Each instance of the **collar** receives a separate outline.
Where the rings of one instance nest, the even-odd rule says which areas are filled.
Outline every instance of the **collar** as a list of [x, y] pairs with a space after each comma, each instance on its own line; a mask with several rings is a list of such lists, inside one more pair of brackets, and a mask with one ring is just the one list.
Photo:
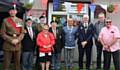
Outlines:
[[71, 26], [71, 27], [67, 25], [68, 30], [73, 29], [73, 26]]

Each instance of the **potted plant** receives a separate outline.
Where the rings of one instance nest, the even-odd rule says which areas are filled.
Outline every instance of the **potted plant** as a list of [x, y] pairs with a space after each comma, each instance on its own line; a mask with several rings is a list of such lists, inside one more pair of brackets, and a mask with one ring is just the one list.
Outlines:
[[110, 4], [107, 8], [107, 10], [110, 14], [111, 13], [114, 11], [114, 5]]

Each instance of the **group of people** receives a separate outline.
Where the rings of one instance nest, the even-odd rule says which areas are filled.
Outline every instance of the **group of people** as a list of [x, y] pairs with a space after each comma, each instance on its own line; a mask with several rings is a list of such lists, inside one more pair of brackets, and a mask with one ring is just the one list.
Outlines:
[[[86, 70], [90, 70], [91, 60], [92, 56], [93, 38], [94, 38], [97, 50], [97, 57], [96, 66], [96, 70], [100, 70], [102, 69], [101, 62], [102, 64], [101, 57], [103, 51], [103, 70], [110, 70], [111, 55], [112, 55], [115, 68], [115, 70], [120, 70], [120, 47], [119, 42], [120, 34], [119, 30], [116, 26], [112, 25], [112, 21], [109, 17], [109, 19], [106, 19], [104, 14], [102, 13], [101, 12], [98, 16], [99, 20], [94, 24], [89, 21], [89, 17], [88, 14], [84, 14], [82, 18], [82, 22], [81, 20], [79, 24], [80, 25], [74, 26], [74, 20], [71, 18], [67, 19], [67, 21], [66, 25], [61, 27], [57, 27], [57, 22], [53, 21], [51, 22], [51, 26], [50, 28], [48, 24], [38, 24], [34, 27], [32, 26], [33, 22], [31, 18], [27, 18], [24, 22], [16, 16], [17, 12], [17, 10], [13, 8], [12, 7], [9, 11], [10, 17], [5, 18], [3, 21], [1, 31], [1, 36], [3, 37], [4, 41], [3, 47], [4, 55], [3, 66], [3, 70], [9, 70], [9, 66], [11, 59], [12, 55], [13, 56], [14, 62], [14, 70], [33, 70], [33, 66], [34, 52], [38, 53], [36, 54], [37, 58], [36, 63], [40, 64], [42, 70], [50, 70], [48, 69], [56, 70], [60, 70], [61, 68], [61, 53], [63, 49], [64, 51], [64, 70], [74, 70], [74, 62], [73, 64], [74, 58], [74, 51], [76, 47], [78, 44], [78, 53], [79, 51], [78, 60], [79, 58], [78, 62], [79, 70], [83, 70], [84, 68], [83, 62], [84, 52], [86, 55], [86, 64], [85, 66]], [[77, 44], [76, 43], [77, 40]]]

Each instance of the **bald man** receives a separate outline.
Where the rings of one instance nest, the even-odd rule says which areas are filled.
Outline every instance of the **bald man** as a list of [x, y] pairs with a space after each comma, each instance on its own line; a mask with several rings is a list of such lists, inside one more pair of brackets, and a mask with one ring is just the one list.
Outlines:
[[96, 70], [102, 69], [101, 68], [101, 62], [102, 48], [102, 44], [101, 44], [99, 40], [98, 42], [98, 36], [101, 30], [105, 25], [105, 17], [104, 13], [100, 13], [98, 16], [98, 20], [95, 24], [95, 34], [94, 39], [95, 37], [95, 43], [97, 50], [97, 56], [96, 61], [97, 59]]
[[110, 70], [111, 56], [113, 59], [114, 67], [115, 69], [113, 70], [120, 70], [120, 47], [118, 38], [120, 37], [120, 31], [117, 26], [114, 26], [111, 19], [107, 18], [109, 19], [106, 19], [106, 24], [105, 22], [106, 26], [102, 28], [98, 37], [100, 41], [103, 46], [103, 57], [104, 55], [103, 60], [103, 70]]
[[94, 28], [93, 24], [89, 22], [89, 16], [86, 14], [84, 14], [81, 22], [78, 28], [78, 44], [79, 58], [79, 69], [82, 70], [83, 68], [83, 61], [84, 51], [86, 54], [86, 70], [90, 70], [91, 59], [91, 55], [93, 43], [93, 40], [92, 40], [94, 32]]

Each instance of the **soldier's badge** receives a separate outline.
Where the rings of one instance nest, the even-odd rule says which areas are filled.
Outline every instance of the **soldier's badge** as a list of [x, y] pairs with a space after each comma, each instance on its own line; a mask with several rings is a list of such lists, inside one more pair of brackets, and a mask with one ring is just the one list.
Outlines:
[[19, 21], [16, 25], [16, 27], [22, 27], [22, 25]]
[[13, 34], [13, 37], [17, 37], [17, 35], [15, 34]]

